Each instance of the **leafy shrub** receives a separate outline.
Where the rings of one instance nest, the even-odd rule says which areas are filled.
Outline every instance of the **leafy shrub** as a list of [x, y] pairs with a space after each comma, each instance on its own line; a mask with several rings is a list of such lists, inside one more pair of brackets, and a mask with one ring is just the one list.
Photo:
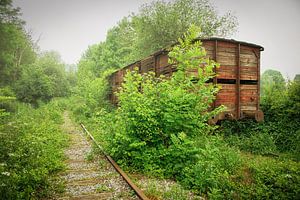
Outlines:
[[278, 198], [279, 199], [295, 199], [299, 197], [300, 193], [300, 175], [299, 171], [300, 167], [299, 163], [284, 161], [286, 162], [278, 162], [278, 160], [271, 159], [269, 160], [265, 160], [262, 162], [255, 162], [251, 163], [250, 168], [253, 174], [253, 178], [255, 179], [256, 184], [256, 195], [261, 198], [270, 199]]
[[13, 91], [10, 87], [3, 87], [5, 88], [0, 88], [0, 110], [2, 110], [8, 112], [14, 112], [17, 108], [16, 109], [17, 105], [15, 99], [15, 95]]
[[197, 138], [199, 149], [200, 147], [200, 152], [197, 158], [196, 164], [185, 167], [180, 181], [187, 187], [204, 194], [211, 193], [215, 193], [218, 191], [222, 191], [228, 185], [230, 175], [234, 174], [241, 165], [241, 159], [238, 150], [228, 147], [220, 137], [214, 136], [206, 137]]
[[275, 144], [274, 139], [267, 133], [253, 133], [252, 135], [248, 136], [243, 135], [239, 136], [235, 135], [231, 135], [226, 138], [226, 141], [232, 146], [238, 147], [241, 150], [250, 152], [256, 154], [266, 155], [269, 154], [273, 154], [277, 152], [277, 148]]
[[111, 152], [118, 161], [139, 170], [159, 174], [166, 176], [179, 176], [183, 168], [188, 165], [193, 163], [198, 150], [194, 147], [191, 137], [197, 135], [202, 135], [208, 133], [212, 128], [207, 123], [208, 119], [220, 112], [222, 108], [208, 111], [218, 89], [211, 84], [205, 83], [214, 76], [213, 68], [217, 64], [206, 58], [206, 53], [200, 41], [192, 42], [197, 33], [196, 27], [192, 27], [184, 39], [179, 39], [179, 45], [175, 46], [169, 54], [171, 59], [169, 63], [176, 64], [177, 70], [169, 79], [162, 76], [157, 78], [154, 73], [140, 74], [136, 71], [128, 72], [125, 77], [125, 81], [118, 95], [119, 101], [119, 108], [117, 112], [118, 118], [116, 122], [119, 128], [114, 137]]
[[25, 105], [19, 105], [18, 112], [15, 114], [11, 114], [10, 118], [5, 126], [1, 128], [0, 133], [0, 190], [1, 198], [6, 199], [27, 199], [44, 197], [52, 192], [53, 184], [50, 179], [55, 173], [63, 168], [62, 157], [63, 159], [63, 153], [62, 149], [66, 143], [66, 138], [61, 132], [59, 125], [62, 121], [60, 108], [54, 102], [35, 110]]
[[241, 168], [240, 172], [235, 175], [232, 179], [225, 192], [230, 198], [239, 199], [298, 199], [300, 192], [300, 186], [299, 188], [300, 176], [299, 171], [300, 167], [299, 163], [291, 161], [285, 160], [280, 160], [272, 158], [268, 158], [260, 156], [253, 158], [247, 156], [244, 162], [245, 167]]

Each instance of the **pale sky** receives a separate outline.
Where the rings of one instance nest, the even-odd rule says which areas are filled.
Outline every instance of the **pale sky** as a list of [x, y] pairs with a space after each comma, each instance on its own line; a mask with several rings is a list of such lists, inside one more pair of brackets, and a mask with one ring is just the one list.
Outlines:
[[[128, 15], [132, 12], [137, 12], [140, 5], [146, 2], [150, 2], [153, 0], [14, 0], [14, 5], [20, 7], [23, 14], [22, 18], [26, 21], [26, 28], [32, 31], [35, 41], [40, 35], [39, 45], [42, 50], [53, 50], [57, 51], [61, 54], [63, 61], [69, 64], [76, 64], [88, 46], [105, 40], [106, 33], [108, 29], [113, 27], [123, 17]], [[293, 79], [296, 73], [300, 75], [300, 0], [211, 0], [221, 15], [230, 10], [237, 16], [239, 24], [238, 32], [230, 38], [260, 45], [264, 47], [261, 58], [261, 65], [262, 71], [272, 68], [280, 71], [286, 77]]]

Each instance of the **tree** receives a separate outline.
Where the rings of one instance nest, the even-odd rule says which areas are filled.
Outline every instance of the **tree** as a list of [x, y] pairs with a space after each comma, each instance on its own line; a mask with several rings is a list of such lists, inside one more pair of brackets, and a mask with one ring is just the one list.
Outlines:
[[282, 75], [279, 71], [269, 69], [264, 72], [261, 77], [261, 90], [262, 104], [267, 107], [271, 105], [274, 100], [279, 100], [275, 98], [277, 98], [282, 99], [285, 95], [286, 84], [284, 79]]
[[12, 0], [5, 0], [1, 1], [0, 8], [0, 87], [6, 86], [8, 85], [13, 86], [13, 83], [20, 78], [22, 71], [22, 66], [34, 62], [35, 58], [34, 46], [29, 34], [25, 32], [23, 26], [24, 22], [19, 18], [20, 14], [19, 8], [12, 8]]
[[20, 25], [24, 23], [24, 21], [23, 21], [19, 18], [20, 14], [20, 8], [13, 8], [12, 4], [12, 0], [1, 0], [0, 3], [0, 24], [9, 24]]
[[69, 83], [67, 79], [67, 75], [64, 68], [64, 64], [62, 62], [58, 53], [54, 52], [43, 52], [34, 63], [26, 66], [22, 73], [21, 78], [17, 81], [16, 90], [17, 97], [19, 100], [37, 105], [38, 101], [43, 101], [47, 102], [54, 97], [60, 97], [68, 95], [69, 89]]
[[296, 74], [294, 78], [295, 83], [296, 82], [300, 82], [300, 74]]
[[187, 29], [193, 24], [201, 27], [202, 32], [197, 35], [202, 37], [221, 36], [228, 36], [236, 31], [237, 24], [237, 20], [230, 12], [220, 17], [211, 3], [207, 0], [177, 0], [169, 2], [159, 0], [149, 4], [144, 4], [138, 12], [129, 16], [123, 18], [116, 26], [109, 30], [105, 41], [97, 45], [90, 46], [80, 62], [80, 68], [86, 67], [87, 69], [97, 77], [106, 70], [111, 69], [117, 69], [149, 55], [155, 51], [170, 45], [176, 42], [178, 38], [183, 36]]
[[181, 37], [192, 24], [199, 26], [202, 31], [198, 36], [205, 37], [218, 36], [223, 37], [228, 36], [236, 31], [237, 23], [236, 19], [230, 12], [220, 17], [211, 3], [207, 0], [176, 0], [171, 2], [161, 1], [155, 1], [149, 4], [146, 4], [142, 6], [138, 14], [132, 16], [133, 27], [137, 35], [136, 46], [136, 51], [137, 49], [141, 58], [155, 51], [165, 47], [177, 41], [177, 38]]

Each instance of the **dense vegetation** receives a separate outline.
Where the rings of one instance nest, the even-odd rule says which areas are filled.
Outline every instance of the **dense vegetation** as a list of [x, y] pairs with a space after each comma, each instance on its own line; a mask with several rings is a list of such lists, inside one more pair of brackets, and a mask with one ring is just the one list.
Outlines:
[[[230, 199], [295, 198], [299, 195], [299, 165], [298, 161], [299, 147], [299, 91], [299, 83], [291, 81], [286, 84], [280, 72], [269, 70], [262, 75], [262, 86], [261, 106], [265, 114], [265, 123], [257, 123], [251, 120], [222, 122], [219, 128], [206, 125], [207, 117], [218, 112], [206, 113], [208, 115], [198, 115], [194, 113], [203, 113], [209, 104], [210, 100], [205, 103], [199, 103], [204, 97], [212, 100], [217, 88], [197, 87], [191, 83], [191, 77], [183, 76], [185, 67], [192, 66], [196, 67], [198, 63], [193, 63], [192, 56], [204, 56], [205, 52], [188, 51], [189, 47], [193, 49], [192, 44], [177, 46], [172, 50], [177, 52], [175, 59], [177, 63], [185, 63], [182, 68], [169, 79], [163, 77], [155, 78], [152, 73], [142, 76], [134, 72], [127, 74], [125, 81], [119, 94], [119, 108], [115, 110], [105, 100], [108, 88], [106, 77], [110, 71], [128, 63], [133, 59], [137, 59], [146, 54], [139, 54], [141, 48], [133, 45], [126, 45], [125, 41], [129, 41], [135, 36], [133, 44], [143, 43], [143, 51], [147, 53], [168, 45], [176, 40], [182, 34], [174, 36], [161, 33], [160, 41], [150, 41], [151, 37], [158, 38], [156, 32], [152, 32], [151, 27], [159, 27], [160, 19], [164, 22], [164, 17], [159, 15], [165, 6], [174, 9], [175, 16], [180, 18], [182, 9], [175, 6], [185, 1], [177, 1], [173, 3], [164, 4], [160, 2], [147, 5], [130, 19], [123, 19], [116, 27], [109, 31], [106, 41], [102, 44], [90, 47], [79, 63], [78, 90], [84, 98], [72, 97], [77, 101], [73, 109], [78, 119], [85, 122], [105, 148], [117, 161], [129, 170], [166, 178], [171, 178], [175, 179], [187, 188], [210, 198]], [[105, 46], [115, 40], [115, 53], [123, 49], [121, 59], [117, 64], [102, 59], [102, 52], [114, 52]], [[147, 43], [135, 27], [136, 24], [129, 26], [132, 21], [142, 19], [139, 23], [147, 23], [148, 37]], [[199, 77], [193, 77], [192, 80], [199, 80], [200, 85], [214, 74], [200, 72]], [[174, 29], [182, 30], [177, 26], [165, 26], [165, 30], [157, 29], [171, 34]], [[109, 57], [106, 53], [106, 59], [115, 58], [119, 56], [112, 53]], [[138, 33], [125, 35], [129, 30]], [[207, 27], [202, 24], [202, 29], [207, 31]], [[204, 31], [200, 34], [211, 36]], [[184, 26], [189, 26], [190, 21]], [[172, 19], [171, 15], [167, 17]]]
[[[198, 42], [192, 44], [191, 40], [196, 35], [188, 34], [169, 54], [171, 58], [170, 62], [176, 62], [179, 70], [171, 78], [157, 77], [150, 73], [141, 75], [134, 71], [127, 73], [124, 84], [118, 94], [119, 100], [119, 106], [116, 110], [108, 107], [103, 101], [93, 112], [84, 116], [80, 114], [80, 119], [85, 121], [95, 133], [97, 138], [111, 155], [121, 164], [129, 170], [166, 178], [171, 178], [175, 179], [187, 188], [191, 189], [197, 193], [211, 198], [248, 199], [276, 198], [293, 199], [299, 195], [299, 170], [300, 166], [298, 162], [299, 146], [299, 95], [300, 83], [292, 81], [286, 85], [280, 73], [272, 71], [267, 71], [263, 74], [262, 87], [263, 91], [262, 100], [262, 107], [265, 112], [265, 122], [260, 124], [252, 120], [236, 121], [226, 121], [218, 128], [207, 125], [207, 119], [219, 112], [222, 108], [210, 112], [206, 112], [209, 105], [213, 100], [218, 88], [203, 84], [209, 79], [213, 77], [212, 68], [213, 62], [205, 59], [205, 52]], [[76, 114], [87, 108], [88, 104], [77, 104], [74, 108]], [[199, 73], [191, 74], [186, 72], [192, 68], [197, 69]], [[200, 63], [206, 63], [205, 68], [199, 68]], [[107, 85], [99, 90], [102, 94]], [[276, 99], [270, 97], [278, 94]], [[278, 79], [284, 82], [274, 81]]]
[[65, 66], [60, 59], [58, 54], [54, 52], [39, 52], [37, 46], [32, 40], [30, 34], [25, 31], [24, 26], [24, 22], [19, 18], [20, 14], [20, 10], [12, 7], [11, 0], [0, 1], [0, 199], [38, 199], [47, 197], [61, 188], [55, 180], [55, 174], [63, 168], [63, 149], [67, 142], [67, 137], [61, 133], [60, 125], [62, 122], [62, 110], [58, 103], [50, 101], [55, 97], [62, 97], [67, 96], [70, 92], [70, 86], [73, 82], [74, 78], [65, 71]]
[[0, 8], [0, 60], [0, 87], [4, 91], [1, 95], [15, 96], [18, 100], [36, 105], [40, 102], [46, 102], [55, 97], [62, 97], [68, 95], [70, 91], [70, 84], [74, 83], [72, 74], [65, 71], [65, 64], [61, 61], [59, 53], [53, 52], [39, 52], [37, 45], [31, 38], [30, 33], [26, 32], [24, 28], [24, 22], [19, 18], [21, 10], [13, 8], [11, 0], [1, 1]]
[[62, 123], [61, 110], [57, 103], [53, 102], [34, 110], [31, 106], [23, 104], [19, 104], [16, 112], [6, 116], [1, 116], [0, 120], [2, 125], [0, 128], [0, 189], [1, 199], [22, 199], [41, 198], [46, 196], [58, 189], [56, 181], [54, 182], [56, 172], [64, 168], [62, 163], [63, 153], [63, 148], [67, 143], [67, 137], [63, 135], [59, 125]]
[[[11, 6], [11, 0], [0, 1], [0, 171], [0, 194], [3, 199], [34, 199], [47, 197], [60, 188], [55, 181], [55, 176], [63, 167], [63, 149], [67, 141], [60, 128], [63, 108], [70, 109], [77, 120], [84, 123], [103, 147], [109, 153], [128, 171], [162, 179], [176, 180], [182, 187], [208, 199], [297, 199], [300, 194], [300, 166], [299, 162], [300, 144], [300, 80], [286, 82], [279, 71], [268, 70], [261, 75], [261, 106], [265, 115], [265, 120], [262, 124], [251, 120], [225, 121], [218, 126], [210, 126], [206, 121], [226, 108], [220, 107], [214, 110], [208, 110], [219, 88], [205, 82], [215, 76], [212, 67], [219, 64], [205, 58], [206, 54], [200, 42], [191, 42], [195, 37], [228, 36], [236, 30], [237, 24], [236, 18], [229, 13], [219, 16], [213, 6], [207, 0], [177, 0], [170, 2], [158, 1], [142, 6], [139, 12], [124, 18], [114, 27], [108, 31], [106, 41], [89, 47], [79, 62], [75, 78], [74, 72], [68, 72], [65, 65], [56, 52], [39, 52], [37, 46], [23, 27], [24, 23], [19, 17], [20, 11]], [[175, 42], [179, 39], [179, 44], [170, 48], [170, 62], [177, 64], [178, 71], [170, 77], [156, 77], [151, 73], [141, 75], [134, 71], [128, 72], [122, 87], [118, 93], [119, 107], [114, 107], [106, 100], [109, 89], [107, 78], [114, 70]], [[185, 199], [184, 196], [166, 194], [165, 198]], [[56, 97], [65, 97], [64, 102], [52, 99]], [[194, 74], [190, 73], [190, 69], [197, 70]]]

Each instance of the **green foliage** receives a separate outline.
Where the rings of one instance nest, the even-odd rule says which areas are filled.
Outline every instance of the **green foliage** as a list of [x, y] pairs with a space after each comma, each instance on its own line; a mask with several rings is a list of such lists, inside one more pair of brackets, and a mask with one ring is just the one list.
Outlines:
[[218, 15], [213, 5], [206, 0], [178, 0], [171, 2], [157, 0], [149, 4], [144, 4], [137, 13], [134, 13], [129, 16], [125, 17], [114, 27], [107, 32], [107, 36], [105, 41], [95, 45], [90, 46], [79, 62], [79, 71], [89, 77], [100, 77], [103, 72], [110, 69], [118, 69], [144, 57], [156, 51], [172, 44], [187, 31], [188, 28], [193, 24], [202, 28], [201, 31], [197, 36], [205, 37], [218, 36], [228, 36], [235, 32], [237, 25], [237, 19], [229, 12], [222, 16]]
[[67, 75], [65, 71], [64, 66], [58, 54], [54, 52], [46, 52], [41, 54], [37, 60], [31, 65], [27, 66], [23, 71], [22, 75], [18, 81], [15, 88], [18, 99], [24, 102], [30, 103], [36, 105], [40, 101], [46, 102], [51, 100], [52, 98], [66, 96], [69, 92], [69, 83], [67, 79]]
[[258, 156], [253, 158], [245, 155], [244, 161], [245, 165], [232, 179], [225, 193], [228, 198], [239, 199], [298, 199], [300, 192], [299, 184], [300, 180], [300, 176], [299, 171], [300, 167], [299, 163], [287, 160], [282, 160]]
[[19, 19], [20, 11], [20, 9], [18, 8], [13, 8], [12, 4], [12, 0], [2, 0], [0, 3], [0, 23], [3, 24], [10, 24], [19, 25], [23, 23], [23, 21]]
[[19, 18], [20, 14], [20, 10], [17, 8], [13, 8], [11, 0], [1, 1], [0, 8], [0, 87], [6, 86], [8, 85], [12, 86], [15, 81], [20, 77], [22, 70], [24, 64], [28, 64], [33, 62], [35, 58], [34, 46], [29, 34], [25, 32], [23, 26], [24, 22]]
[[227, 137], [227, 142], [232, 146], [238, 147], [241, 150], [249, 152], [256, 154], [266, 155], [271, 154], [273, 154], [277, 152], [277, 148], [275, 144], [274, 139], [267, 133], [255, 133], [250, 136], [246, 136], [242, 135], [241, 136], [231, 135]]
[[222, 16], [219, 16], [213, 5], [208, 0], [177, 0], [169, 2], [158, 0], [148, 4], [144, 4], [141, 8], [139, 12], [132, 17], [132, 26], [136, 33], [137, 37], [134, 41], [139, 57], [144, 57], [155, 51], [165, 47], [177, 41], [177, 38], [181, 37], [192, 24], [202, 28], [200, 29], [202, 30], [198, 36], [205, 37], [217, 36], [224, 37], [231, 35], [235, 30], [237, 23], [236, 18], [229, 12]]
[[270, 70], [266, 70], [262, 75], [261, 80], [261, 101], [264, 106], [271, 106], [271, 104], [276, 104], [274, 103], [278, 102], [278, 99], [283, 99], [284, 93], [286, 86], [285, 81], [282, 75], [279, 71], [268, 69]]
[[16, 110], [15, 95], [13, 91], [10, 87], [3, 87], [5, 88], [0, 88], [0, 109], [7, 112], [12, 112]]
[[50, 52], [42, 53], [38, 57], [36, 44], [32, 40], [30, 33], [26, 33], [24, 26], [25, 22], [20, 19], [20, 9], [12, 6], [12, 0], [1, 1], [0, 8], [0, 87], [8, 87], [12, 89], [16, 95], [15, 96], [20, 100], [37, 105], [37, 101], [49, 101], [52, 97], [65, 96], [69, 93], [69, 81], [73, 81], [67, 79], [67, 75], [64, 69], [64, 65], [61, 61], [57, 53]]
[[200, 41], [192, 42], [199, 30], [193, 25], [184, 38], [179, 40], [179, 44], [175, 46], [169, 54], [171, 63], [176, 64], [178, 70], [168, 79], [164, 77], [155, 77], [155, 73], [140, 74], [136, 71], [128, 72], [125, 77], [125, 81], [118, 95], [119, 99], [119, 108], [116, 113], [117, 115], [115, 123], [119, 127], [112, 141], [111, 150], [112, 155], [121, 163], [141, 171], [174, 177], [180, 176], [184, 167], [190, 165], [196, 161], [196, 156], [199, 151], [194, 145], [192, 137], [198, 135], [204, 135], [210, 132], [211, 128], [207, 123], [208, 119], [220, 112], [222, 108], [209, 111], [209, 106], [212, 102], [218, 89], [211, 84], [206, 84], [207, 81], [214, 76], [213, 67], [217, 64], [206, 58], [206, 53]]
[[256, 189], [256, 193], [255, 195], [261, 199], [271, 199], [275, 198], [282, 199], [294, 199], [299, 197], [300, 191], [300, 186], [299, 188], [300, 180], [300, 175], [299, 171], [300, 167], [299, 163], [291, 162], [282, 162], [271, 159], [263, 162], [257, 162], [251, 163], [250, 168], [253, 174], [253, 178], [254, 178], [257, 184]]
[[61, 131], [59, 125], [62, 121], [60, 108], [54, 103], [51, 103], [36, 110], [35, 110], [28, 106], [20, 105], [17, 114], [11, 114], [6, 124], [0, 128], [0, 193], [2, 199], [22, 199], [41, 198], [50, 194], [55, 183], [51, 179], [57, 172], [63, 168], [62, 157], [63, 159], [63, 153], [62, 149], [66, 144], [66, 138]]
[[108, 80], [109, 71], [103, 74], [103, 76], [95, 78], [91, 78], [85, 74], [80, 71], [79, 72], [77, 72], [81, 74], [78, 75], [80, 78], [77, 83], [76, 93], [73, 97], [74, 101], [76, 101], [74, 107], [70, 108], [77, 116], [84, 115], [86, 116], [84, 117], [91, 117], [93, 113], [97, 113], [98, 109], [101, 108], [107, 108], [111, 107], [109, 103], [108, 102], [108, 97], [107, 99], [109, 89]]
[[229, 181], [230, 175], [234, 174], [241, 164], [241, 159], [238, 151], [227, 146], [221, 138], [213, 136], [207, 137], [203, 137], [195, 138], [198, 143], [200, 150], [196, 164], [185, 167], [180, 181], [187, 187], [194, 190], [199, 193], [205, 194], [210, 193], [214, 193], [218, 190], [219, 191], [224, 191]]
[[295, 83], [296, 82], [300, 82], [300, 74], [296, 74], [294, 78]]

